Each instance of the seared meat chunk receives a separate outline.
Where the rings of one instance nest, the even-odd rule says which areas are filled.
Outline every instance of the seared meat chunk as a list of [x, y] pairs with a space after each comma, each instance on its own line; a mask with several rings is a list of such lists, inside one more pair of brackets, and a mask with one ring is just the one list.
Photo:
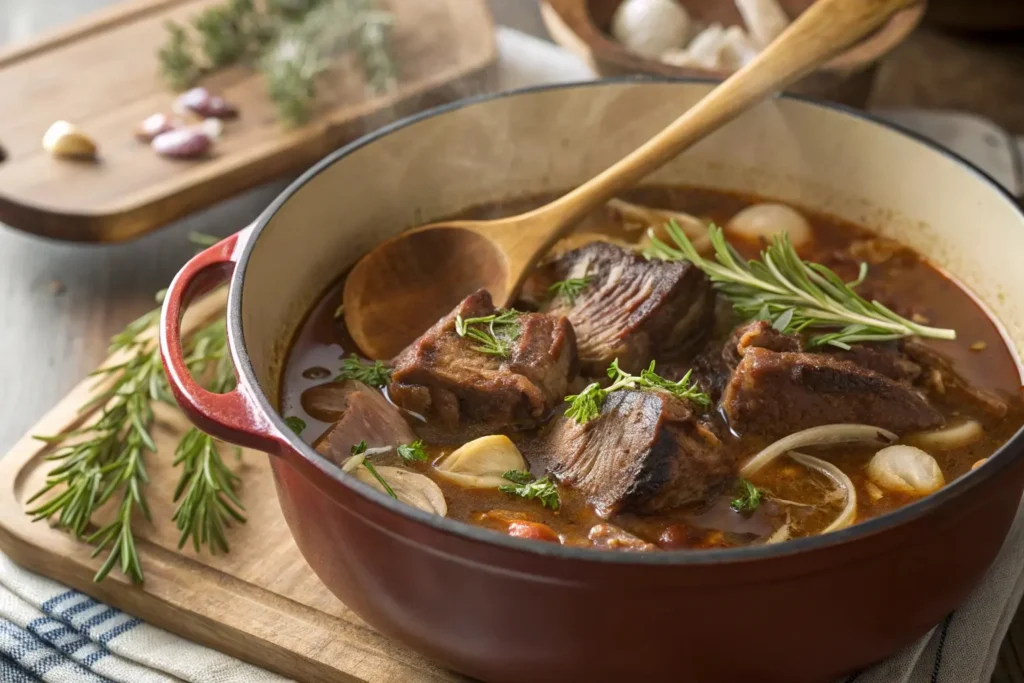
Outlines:
[[407, 444], [416, 440], [416, 436], [409, 427], [398, 408], [390, 404], [381, 392], [362, 383], [351, 381], [331, 383], [315, 389], [322, 393], [319, 400], [321, 409], [326, 410], [338, 421], [313, 443], [313, 448], [329, 459], [339, 464], [350, 456], [352, 447], [364, 440], [370, 448]]
[[1005, 399], [991, 392], [970, 386], [953, 368], [952, 362], [938, 351], [921, 341], [912, 339], [904, 342], [903, 349], [907, 356], [917, 363], [922, 369], [918, 383], [928, 388], [933, 394], [946, 399], [952, 399], [952, 403], [965, 402], [975, 405], [994, 417], [1001, 418], [1005, 416], [1009, 407]]
[[426, 436], [442, 439], [458, 430], [460, 438], [511, 428], [527, 429], [539, 425], [565, 397], [569, 383], [578, 373], [575, 335], [569, 321], [563, 316], [532, 313], [520, 313], [514, 324], [498, 329], [508, 347], [505, 356], [486, 353], [476, 348], [480, 343], [456, 332], [456, 317], [461, 316], [463, 320], [496, 314], [489, 292], [480, 290], [466, 299], [394, 359], [389, 395], [397, 405], [424, 416], [428, 421], [421, 430]]
[[543, 444], [551, 471], [563, 484], [581, 490], [600, 516], [607, 518], [619, 512], [651, 513], [689, 503], [707, 501], [735, 476], [735, 458], [727, 452], [711, 429], [696, 418], [687, 403], [663, 392], [622, 390], [609, 394], [599, 416], [581, 426], [565, 416], [558, 418]]
[[546, 266], [541, 276], [555, 281], [590, 278], [587, 285], [574, 297], [559, 294], [549, 304], [548, 313], [568, 317], [576, 333], [583, 373], [587, 375], [603, 375], [610, 363], [618, 357], [620, 367], [629, 372], [638, 372], [652, 360], [678, 358], [692, 352], [703, 342], [712, 325], [714, 309], [714, 294], [709, 279], [692, 263], [648, 260], [630, 250], [604, 242], [593, 242], [566, 253]]
[[747, 349], [724, 391], [721, 404], [732, 428], [741, 433], [757, 434], [772, 438], [815, 426], [836, 423], [860, 423], [886, 428], [899, 434], [939, 426], [943, 421], [942, 416], [911, 386], [847, 360], [838, 359], [827, 354], [780, 352], [753, 347]]
[[853, 345], [850, 350], [844, 350], [833, 347], [826, 347], [821, 350], [827, 352], [839, 359], [851, 361], [865, 368], [881, 374], [894, 380], [912, 383], [921, 375], [921, 366], [900, 349], [900, 342], [882, 342], [878, 343]]
[[769, 349], [775, 351], [790, 351], [797, 352], [805, 350], [803, 341], [799, 335], [787, 334], [774, 329], [771, 323], [766, 321], [753, 321], [737, 327], [730, 336], [722, 350], [722, 357], [733, 367], [742, 359], [748, 348], [752, 347]]

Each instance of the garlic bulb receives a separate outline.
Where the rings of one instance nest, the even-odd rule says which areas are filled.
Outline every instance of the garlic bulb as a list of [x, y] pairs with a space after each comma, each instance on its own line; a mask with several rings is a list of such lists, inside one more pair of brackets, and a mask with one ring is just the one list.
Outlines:
[[[376, 471], [390, 486], [398, 500], [426, 512], [443, 516], [447, 515], [447, 506], [443, 493], [437, 484], [425, 476], [400, 467], [376, 466]], [[382, 492], [387, 492], [383, 486], [366, 467], [356, 467], [353, 472], [358, 480]]]
[[904, 445], [894, 445], [879, 450], [872, 458], [867, 467], [867, 474], [871, 481], [884, 489], [918, 495], [925, 495], [933, 492], [945, 485], [944, 476], [935, 459], [927, 453], [915, 447]]
[[647, 58], [657, 58], [667, 51], [680, 49], [686, 45], [690, 30], [690, 18], [685, 9], [674, 0], [626, 0], [619, 5], [614, 15], [611, 28], [613, 36], [630, 51]]
[[472, 488], [493, 488], [510, 483], [503, 478], [504, 473], [514, 470], [528, 470], [527, 463], [517, 448], [508, 437], [501, 435], [490, 435], [473, 440], [465, 444], [438, 462], [436, 468], [439, 475], [455, 483]]
[[794, 247], [798, 249], [812, 240], [812, 230], [810, 224], [800, 213], [786, 205], [774, 203], [763, 203], [750, 206], [742, 210], [732, 217], [725, 227], [727, 237], [757, 244], [769, 240], [774, 236], [785, 233]]

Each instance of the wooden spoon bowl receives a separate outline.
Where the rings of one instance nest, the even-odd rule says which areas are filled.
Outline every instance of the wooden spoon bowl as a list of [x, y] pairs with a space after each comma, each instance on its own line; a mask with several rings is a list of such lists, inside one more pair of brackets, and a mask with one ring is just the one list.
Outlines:
[[343, 295], [345, 323], [357, 346], [372, 359], [391, 358], [469, 294], [482, 287], [489, 290], [496, 307], [508, 306], [537, 260], [585, 216], [732, 119], [826, 61], [839, 50], [882, 24], [888, 17], [916, 0], [819, 0], [749, 64], [739, 70], [643, 145], [576, 189], [542, 207], [517, 216], [489, 221], [457, 221], [426, 226], [397, 236], [365, 255], [347, 277]]

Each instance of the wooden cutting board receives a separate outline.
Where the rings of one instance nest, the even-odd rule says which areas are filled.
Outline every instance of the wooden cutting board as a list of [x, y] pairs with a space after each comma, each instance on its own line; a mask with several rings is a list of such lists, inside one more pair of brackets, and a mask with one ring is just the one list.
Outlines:
[[[160, 79], [156, 50], [165, 41], [167, 19], [185, 23], [203, 8], [225, 0], [126, 0], [41, 40], [0, 53], [0, 222], [44, 236], [73, 241], [112, 242], [131, 238], [256, 185], [305, 168], [345, 142], [400, 116], [474, 93], [496, 57], [494, 25], [484, 0], [383, 0], [394, 14], [393, 51], [400, 73], [397, 91], [385, 96], [369, 96], [363, 75], [351, 57], [344, 57], [320, 83], [319, 112], [308, 125], [288, 131], [277, 122], [262, 77], [242, 67], [231, 67], [206, 78], [202, 83], [241, 108], [240, 120], [228, 124], [210, 159], [178, 162], [159, 157], [132, 135], [139, 122], [154, 112], [169, 112], [175, 95]], [[40, 147], [43, 134], [55, 120], [71, 120], [98, 143], [101, 157], [96, 164], [54, 159]]]
[[[43, 459], [53, 448], [32, 438], [30, 434], [55, 434], [90, 420], [95, 412], [79, 412], [96, 380], [86, 380], [61, 401], [0, 462], [0, 549], [20, 565], [50, 577], [166, 630], [302, 682], [364, 681], [370, 683], [450, 682], [467, 680], [441, 668], [372, 630], [326, 589], [305, 562], [294, 543], [279, 508], [267, 454], [246, 450], [237, 465], [226, 448], [223, 457], [242, 477], [241, 497], [249, 522], [228, 529], [229, 553], [216, 555], [177, 549], [177, 531], [170, 519], [173, 512], [172, 497], [178, 474], [172, 466], [174, 447], [189, 425], [177, 409], [158, 405], [152, 433], [159, 453], [148, 455], [147, 466], [151, 479], [147, 492], [154, 523], [138, 525], [137, 545], [145, 575], [145, 585], [134, 586], [115, 571], [99, 585], [91, 580], [101, 561], [90, 558], [90, 547], [43, 522], [34, 523], [25, 515], [26, 501], [42, 484], [49, 464]], [[184, 325], [187, 330], [222, 313], [223, 295], [194, 304]]]

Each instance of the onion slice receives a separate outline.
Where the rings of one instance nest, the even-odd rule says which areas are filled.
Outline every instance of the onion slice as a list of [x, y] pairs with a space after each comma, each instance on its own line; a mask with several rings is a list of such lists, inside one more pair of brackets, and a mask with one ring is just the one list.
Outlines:
[[834, 521], [819, 533], [826, 533], [846, 528], [855, 521], [857, 509], [857, 499], [855, 486], [850, 478], [837, 466], [824, 460], [805, 454], [794, 451], [790, 451], [788, 455], [802, 465], [820, 472], [846, 491], [846, 503], [843, 509]]
[[884, 446], [897, 442], [898, 437], [893, 433], [880, 428], [868, 425], [843, 423], [814, 427], [791, 434], [771, 444], [750, 459], [740, 470], [740, 476], [748, 479], [759, 472], [777, 458], [794, 449], [810, 446], [827, 445], [842, 443], [861, 442]]

